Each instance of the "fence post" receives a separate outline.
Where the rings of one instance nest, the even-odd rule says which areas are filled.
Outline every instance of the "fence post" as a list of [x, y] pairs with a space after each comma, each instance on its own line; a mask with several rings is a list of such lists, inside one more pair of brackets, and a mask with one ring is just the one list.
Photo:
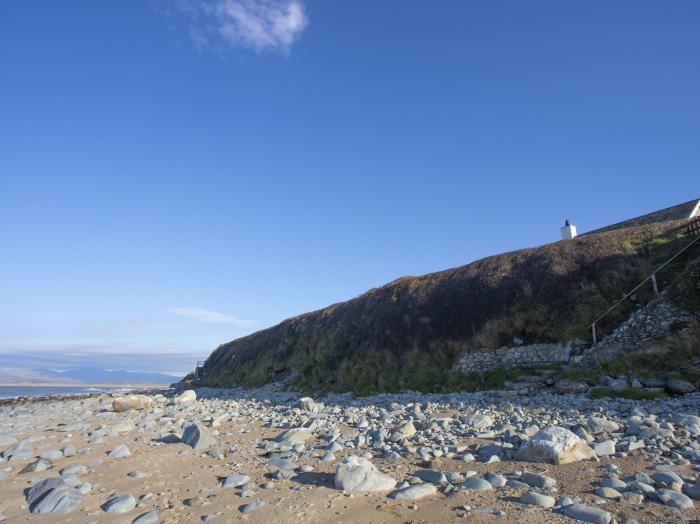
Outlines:
[[657, 282], [656, 277], [656, 273], [652, 273], [651, 277], [652, 286], [655, 294], [658, 295], [659, 293], [658, 285]]
[[596, 345], [597, 343], [597, 338], [596, 327], [595, 322], [591, 325], [592, 331], [592, 335], [593, 345]]

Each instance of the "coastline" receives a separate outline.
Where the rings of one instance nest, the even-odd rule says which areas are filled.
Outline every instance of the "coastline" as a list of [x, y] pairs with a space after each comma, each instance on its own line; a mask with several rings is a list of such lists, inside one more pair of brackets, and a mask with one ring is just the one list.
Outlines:
[[0, 387], [82, 387], [86, 388], [93, 387], [127, 388], [132, 387], [169, 387], [170, 384], [141, 383], [137, 382], [133, 383], [121, 383], [117, 382], [113, 383], [95, 383], [73, 382], [68, 383], [60, 382], [0, 382]]
[[[58, 401], [80, 400], [108, 395], [119, 394], [154, 394], [161, 393], [171, 388], [167, 385], [141, 385], [137, 384], [129, 385], [122, 384], [112, 385], [68, 385], [62, 384], [58, 386], [38, 386], [34, 383], [29, 386], [22, 386], [15, 384], [9, 385], [2, 385], [0, 388], [12, 387], [20, 388], [25, 387], [38, 389], [43, 387], [50, 388], [54, 388], [54, 390], [43, 394], [34, 394], [26, 395], [20, 394], [12, 396], [0, 397], [0, 406], [19, 404], [40, 403]], [[71, 388], [80, 388], [82, 391], [70, 391]], [[56, 389], [64, 389], [64, 386], [67, 391], [56, 391]]]

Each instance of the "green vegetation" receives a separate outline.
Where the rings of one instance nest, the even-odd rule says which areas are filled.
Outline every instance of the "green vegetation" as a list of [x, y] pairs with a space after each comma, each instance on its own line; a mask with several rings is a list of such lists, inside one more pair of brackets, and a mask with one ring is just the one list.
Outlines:
[[623, 398], [633, 400], [652, 400], [666, 396], [665, 392], [633, 389], [626, 389], [620, 392], [615, 392], [608, 388], [596, 388], [590, 393], [590, 398], [594, 399], [609, 398]]
[[677, 378], [694, 381], [700, 378], [700, 328], [696, 325], [691, 330], [688, 336], [682, 337], [672, 335], [647, 349], [634, 352], [621, 354], [611, 359], [590, 367], [584, 367], [574, 364], [570, 364], [563, 369], [560, 378], [597, 383], [602, 376], [620, 376], [653, 377], [661, 373], [671, 378]]

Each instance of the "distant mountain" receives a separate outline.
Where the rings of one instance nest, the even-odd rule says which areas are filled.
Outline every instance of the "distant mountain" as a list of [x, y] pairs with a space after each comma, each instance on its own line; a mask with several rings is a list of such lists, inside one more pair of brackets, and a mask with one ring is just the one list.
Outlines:
[[26, 369], [22, 368], [0, 369], [0, 383], [18, 383], [22, 382], [35, 383], [49, 383], [74, 384], [78, 383], [85, 384], [112, 383], [147, 384], [168, 384], [177, 381], [179, 377], [160, 373], [148, 372], [137, 372], [122, 370], [107, 370], [95, 367], [80, 367], [61, 372], [45, 369]]
[[40, 383], [44, 382], [61, 383], [75, 383], [75, 380], [65, 376], [61, 373], [50, 370], [40, 369], [10, 368], [12, 369], [0, 369], [0, 383], [18, 383], [22, 382], [31, 383]]
[[151, 372], [140, 372], [121, 370], [106, 370], [94, 367], [80, 367], [69, 370], [60, 373], [60, 375], [82, 382], [91, 383], [137, 383], [170, 384], [182, 378], [166, 374]]

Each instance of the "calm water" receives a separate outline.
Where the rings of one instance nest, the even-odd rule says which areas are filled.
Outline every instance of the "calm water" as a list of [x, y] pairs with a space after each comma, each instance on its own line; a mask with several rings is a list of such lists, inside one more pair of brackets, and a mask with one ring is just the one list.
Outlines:
[[0, 386], [0, 399], [14, 398], [19, 397], [40, 397], [52, 395], [75, 395], [104, 392], [108, 393], [118, 391], [127, 391], [134, 388], [114, 387], [66, 386]]

